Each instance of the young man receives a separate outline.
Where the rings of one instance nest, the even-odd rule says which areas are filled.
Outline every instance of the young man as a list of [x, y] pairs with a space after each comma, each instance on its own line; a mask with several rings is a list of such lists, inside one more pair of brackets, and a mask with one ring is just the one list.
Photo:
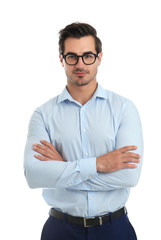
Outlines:
[[87, 24], [77, 23], [73, 23], [60, 31], [59, 45], [60, 57], [60, 61], [65, 70], [67, 78], [67, 85], [62, 93], [36, 109], [31, 118], [25, 152], [24, 168], [27, 181], [31, 188], [43, 188], [43, 196], [49, 206], [51, 206], [50, 215], [43, 228], [41, 240], [59, 240], [63, 239], [68, 240], [96, 240], [94, 239], [103, 240], [107, 239], [114, 240], [137, 240], [134, 229], [128, 219], [125, 204], [129, 196], [130, 188], [135, 186], [138, 182], [141, 170], [143, 150], [143, 145], [141, 125], [139, 115], [133, 103], [127, 99], [104, 89], [97, 83], [96, 79], [97, 71], [102, 59], [102, 45], [100, 40], [97, 36], [96, 30], [91, 26]]

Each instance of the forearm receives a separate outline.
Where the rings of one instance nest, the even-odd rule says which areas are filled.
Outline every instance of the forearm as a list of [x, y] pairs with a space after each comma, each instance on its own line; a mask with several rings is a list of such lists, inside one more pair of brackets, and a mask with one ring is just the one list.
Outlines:
[[77, 190], [97, 191], [109, 191], [118, 189], [123, 188], [128, 188], [136, 186], [139, 180], [140, 174], [140, 170], [136, 169], [138, 170], [130, 169], [132, 170], [126, 169], [123, 170], [123, 169], [112, 173], [98, 173], [98, 174], [95, 178], [95, 176], [80, 184], [72, 187], [70, 188]]
[[135, 187], [137, 184], [138, 183], [141, 171], [141, 167], [142, 163], [141, 161], [139, 165], [138, 163], [138, 168], [134, 169], [123, 169], [110, 173], [98, 173], [97, 176], [94, 176], [80, 184], [72, 187], [71, 188], [76, 190], [99, 191], [108, 191], [123, 188]]
[[[56, 159], [51, 160], [53, 161], [43, 161], [39, 160], [34, 157], [35, 153], [36, 152], [32, 149], [32, 145], [31, 140], [28, 140], [26, 146], [25, 150], [24, 165], [25, 174], [28, 185], [32, 188], [66, 188], [78, 185], [82, 182], [86, 181], [86, 180], [90, 179], [90, 176], [98, 175], [95, 167], [96, 165], [96, 160], [95, 158], [81, 159], [73, 161], [66, 162], [64, 161], [59, 161]], [[92, 164], [93, 167], [88, 168], [86, 167], [88, 163]]]

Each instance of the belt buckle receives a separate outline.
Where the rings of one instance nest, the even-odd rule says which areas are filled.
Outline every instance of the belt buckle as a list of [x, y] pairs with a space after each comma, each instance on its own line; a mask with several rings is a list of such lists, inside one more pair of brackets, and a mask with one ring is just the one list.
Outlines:
[[88, 225], [87, 222], [88, 220], [96, 218], [94, 217], [92, 218], [83, 218], [84, 222], [84, 227], [92, 227], [92, 225]]
[[[94, 219], [95, 217], [91, 218], [83, 218], [84, 223], [84, 227], [92, 227], [92, 226], [87, 224], [87, 221], [91, 219]], [[99, 221], [99, 225], [102, 225], [103, 221], [102, 222], [102, 217], [98, 217]]]

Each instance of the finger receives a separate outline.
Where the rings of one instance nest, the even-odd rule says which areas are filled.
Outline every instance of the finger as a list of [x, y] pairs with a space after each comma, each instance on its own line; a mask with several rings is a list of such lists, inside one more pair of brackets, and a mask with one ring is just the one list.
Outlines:
[[124, 153], [128, 151], [132, 151], [137, 149], [137, 146], [126, 146], [117, 150], [120, 151], [118, 152]]
[[36, 155], [38, 154], [34, 155], [34, 157], [42, 161], [62, 161], [64, 160], [56, 159], [57, 160], [50, 158], [40, 155]]
[[50, 150], [52, 149], [47, 146], [40, 144], [34, 144], [33, 147], [34, 150], [41, 149], [45, 151], [50, 153], [51, 155], [53, 152], [53, 150]]
[[124, 157], [130, 157], [140, 159], [141, 157], [142, 156], [136, 153], [130, 152], [126, 152], [125, 154], [124, 152]]
[[140, 163], [140, 159], [129, 157], [130, 158], [126, 158], [122, 161], [124, 161], [124, 163], [131, 163], [129, 162], [134, 163]]
[[44, 147], [40, 145], [38, 146], [33, 146], [33, 149], [40, 154], [50, 158], [52, 158], [52, 154], [51, 150], [46, 148], [47, 147], [43, 148]]
[[35, 144], [34, 143], [33, 148], [38, 149], [36, 148], [41, 149], [45, 151], [49, 151], [52, 152], [50, 148], [47, 146], [40, 144]]
[[37, 155], [34, 155], [34, 157], [42, 161], [51, 161], [51, 159], [50, 158], [39, 155], [35, 154]]
[[48, 146], [51, 150], [56, 151], [55, 147], [49, 142], [45, 140], [41, 140], [40, 142], [46, 146]]
[[128, 169], [136, 169], [138, 166], [135, 164], [124, 164], [123, 166], [124, 170], [125, 168]]

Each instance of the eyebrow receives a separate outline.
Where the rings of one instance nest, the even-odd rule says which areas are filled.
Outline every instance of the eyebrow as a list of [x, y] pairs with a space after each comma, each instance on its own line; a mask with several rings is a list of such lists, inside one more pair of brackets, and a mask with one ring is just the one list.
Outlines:
[[[86, 51], [88, 52], [82, 52], [84, 53], [81, 55], [87, 54], [91, 54], [89, 53], [97, 54], [92, 52], [93, 51]], [[73, 52], [68, 52], [64, 55], [70, 54], [79, 55], [77, 53]]]

